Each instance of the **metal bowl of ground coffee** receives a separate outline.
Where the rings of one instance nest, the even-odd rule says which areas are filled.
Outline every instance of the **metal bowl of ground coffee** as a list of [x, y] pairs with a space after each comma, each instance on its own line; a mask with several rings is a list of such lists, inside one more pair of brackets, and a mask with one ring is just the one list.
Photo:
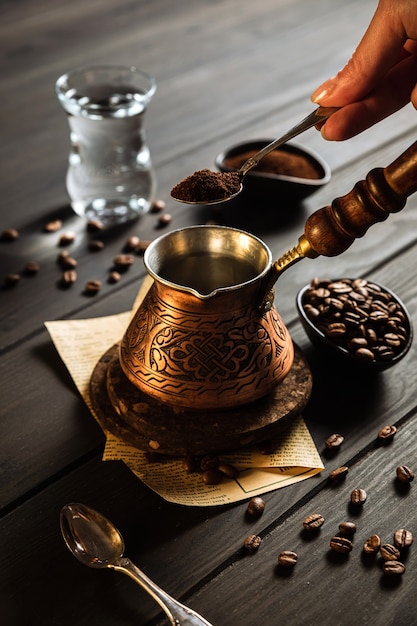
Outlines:
[[410, 316], [401, 300], [387, 287], [362, 278], [322, 279], [315, 278], [297, 294], [296, 303], [299, 316], [307, 335], [314, 346], [324, 353], [326, 357], [363, 366], [367, 370], [382, 371], [398, 363], [407, 353], [413, 341], [413, 330]]
[[[313, 193], [329, 182], [331, 178], [331, 171], [329, 165], [316, 153], [312, 150], [290, 142], [283, 145], [264, 156], [256, 167], [248, 173], [245, 179], [242, 192], [251, 199], [266, 200], [274, 200], [278, 203], [283, 199], [298, 203]], [[215, 160], [216, 167], [222, 172], [233, 172], [239, 170], [245, 161], [266, 145], [271, 142], [271, 139], [260, 139], [238, 144], [218, 154]]]

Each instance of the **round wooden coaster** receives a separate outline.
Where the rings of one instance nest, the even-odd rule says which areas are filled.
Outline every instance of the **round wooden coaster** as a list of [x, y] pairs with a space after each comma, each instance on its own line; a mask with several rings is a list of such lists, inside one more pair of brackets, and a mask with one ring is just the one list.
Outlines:
[[234, 450], [273, 438], [279, 421], [284, 418], [300, 415], [310, 397], [312, 386], [312, 375], [307, 362], [300, 348], [296, 344], [293, 366], [284, 380], [268, 395], [256, 401], [234, 409], [214, 411], [190, 411], [163, 404], [141, 392], [127, 378], [120, 367], [118, 353], [120, 347], [116, 344], [104, 354], [95, 367], [90, 382], [90, 395], [93, 409], [104, 432], [109, 431], [127, 443], [144, 451], [183, 457], [188, 455], [195, 456]]

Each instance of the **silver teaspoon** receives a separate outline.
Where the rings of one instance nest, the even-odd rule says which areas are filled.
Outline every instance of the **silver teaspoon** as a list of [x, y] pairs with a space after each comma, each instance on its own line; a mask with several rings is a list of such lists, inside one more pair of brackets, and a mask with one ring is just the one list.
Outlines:
[[117, 528], [106, 518], [92, 508], [80, 503], [73, 503], [63, 506], [60, 515], [60, 526], [63, 537], [68, 548], [76, 558], [85, 565], [94, 568], [110, 568], [126, 574], [146, 590], [162, 608], [174, 626], [212, 626], [209, 622], [194, 611], [171, 597], [151, 580], [127, 558], [123, 556], [124, 548], [124, 540]]
[[[278, 147], [312, 127], [322, 123], [330, 117], [336, 111], [341, 107], [319, 107], [308, 115], [285, 133], [285, 134], [271, 142], [245, 161], [241, 167], [234, 173], [239, 175], [238, 187], [236, 191], [226, 196], [223, 194], [219, 197], [198, 201], [185, 199], [181, 194], [179, 197], [175, 190], [179, 189], [181, 184], [176, 186], [171, 191], [171, 196], [177, 201], [188, 204], [203, 204], [207, 205], [223, 203], [236, 197], [243, 189], [243, 180], [247, 173], [257, 165], [262, 158]], [[223, 177], [230, 177], [230, 173], [216, 173], [220, 180]], [[204, 173], [204, 170], [194, 174], [193, 176], [188, 177], [188, 181], [192, 184], [194, 175]], [[201, 180], [196, 177], [195, 186], [201, 184]], [[218, 192], [222, 192], [221, 187]]]

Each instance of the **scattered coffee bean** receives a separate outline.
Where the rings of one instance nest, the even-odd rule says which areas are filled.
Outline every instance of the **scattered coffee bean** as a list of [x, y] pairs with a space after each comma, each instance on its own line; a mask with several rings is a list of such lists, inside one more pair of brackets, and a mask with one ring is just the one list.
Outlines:
[[98, 219], [91, 219], [87, 221], [87, 223], [86, 228], [88, 232], [95, 232], [100, 231], [104, 229], [104, 224]]
[[414, 538], [412, 532], [406, 529], [399, 528], [395, 531], [393, 537], [394, 544], [397, 548], [401, 549], [408, 548], [413, 544]]
[[392, 441], [397, 431], [396, 427], [392, 425], [387, 425], [380, 429], [377, 436], [378, 440], [382, 442], [387, 442]]
[[410, 336], [410, 327], [404, 310], [394, 296], [377, 285], [363, 279], [342, 279], [338, 281], [321, 280], [317, 278], [312, 281], [303, 298], [303, 307], [311, 322], [331, 340], [348, 351], [352, 355], [364, 362], [390, 361], [403, 350]]
[[61, 257], [60, 264], [63, 269], [74, 269], [76, 268], [78, 264], [77, 260], [68, 254], [65, 255]]
[[17, 240], [19, 237], [19, 233], [17, 229], [12, 228], [8, 228], [4, 230], [3, 231], [1, 235], [1, 240], [4, 241], [11, 242]]
[[88, 245], [90, 251], [95, 252], [101, 251], [104, 247], [104, 243], [100, 240], [91, 240]]
[[62, 264], [64, 260], [70, 256], [70, 255], [69, 251], [64, 249], [60, 251], [57, 257], [57, 262], [60, 264]]
[[252, 498], [249, 502], [247, 506], [247, 513], [250, 517], [255, 518], [259, 517], [263, 514], [265, 507], [265, 502], [261, 497], [257, 496]]
[[326, 439], [325, 444], [326, 448], [329, 449], [336, 449], [340, 447], [344, 440], [343, 436], [339, 434], [332, 434]]
[[206, 455], [201, 459], [200, 464], [200, 469], [204, 471], [208, 469], [218, 468], [219, 462], [219, 458], [215, 455]]
[[74, 269], [70, 269], [65, 271], [64, 271], [61, 278], [61, 284], [64, 286], [69, 286], [75, 283], [77, 279], [77, 274], [75, 270]]
[[60, 236], [58, 244], [60, 246], [65, 246], [69, 245], [75, 241], [76, 236], [75, 232], [71, 231], [67, 231]]
[[253, 534], [246, 537], [246, 538], [244, 542], [244, 547], [247, 551], [252, 552], [254, 552], [258, 550], [261, 544], [262, 540], [260, 536], [254, 535]]
[[196, 457], [188, 456], [183, 459], [182, 463], [183, 467], [187, 473], [194, 473], [198, 471], [199, 467], [197, 461], [195, 458]]
[[211, 468], [206, 470], [202, 473], [203, 481], [206, 485], [217, 485], [223, 480], [224, 476], [218, 469], [219, 468]]
[[303, 526], [306, 531], [315, 531], [319, 529], [324, 523], [324, 518], [321, 514], [317, 513], [309, 515], [305, 518], [303, 522]]
[[234, 479], [235, 478], [239, 475], [239, 471], [236, 467], [231, 464], [223, 462], [220, 462], [218, 466], [218, 470], [228, 478]]
[[399, 576], [404, 574], [405, 570], [406, 569], [404, 564], [399, 561], [392, 560], [386, 561], [385, 561], [383, 565], [383, 573], [389, 576]]
[[27, 262], [25, 266], [24, 271], [27, 276], [32, 276], [38, 273], [40, 269], [40, 265], [36, 262]]
[[143, 254], [151, 242], [147, 240], [140, 240], [140, 241], [137, 247], [136, 248], [136, 252], [139, 254]]
[[379, 536], [377, 534], [373, 534], [364, 542], [363, 547], [363, 551], [367, 554], [373, 554], [377, 553], [380, 549], [381, 545], [381, 540]]
[[152, 204], [150, 210], [153, 213], [157, 213], [165, 210], [166, 206], [166, 202], [163, 200], [155, 200]]
[[381, 545], [380, 550], [381, 557], [386, 561], [391, 560], [396, 560], [400, 557], [400, 553], [399, 549], [395, 546], [391, 544], [386, 543]]
[[339, 524], [339, 528], [340, 532], [343, 536], [352, 537], [356, 532], [357, 528], [355, 523], [350, 521], [345, 521], [347, 522], [342, 522]]
[[330, 472], [329, 477], [330, 480], [335, 481], [343, 480], [347, 476], [349, 469], [347, 466], [341, 466]]
[[58, 219], [50, 221], [49, 222], [45, 224], [44, 229], [45, 232], [51, 233], [56, 232], [62, 228], [62, 221]]
[[120, 271], [125, 271], [130, 268], [131, 264], [132, 266], [136, 258], [133, 255], [129, 254], [119, 254], [113, 258], [113, 263], [116, 269]]
[[6, 287], [12, 287], [18, 284], [21, 278], [20, 274], [14, 273], [10, 273], [6, 275], [4, 279], [4, 283]]
[[138, 247], [140, 242], [140, 238], [135, 235], [131, 235], [127, 240], [124, 246], [124, 250], [127, 252], [131, 251], [135, 251]]
[[297, 562], [298, 558], [298, 554], [292, 551], [282, 551], [278, 556], [278, 564], [283, 567], [287, 567], [290, 568], [295, 566]]
[[414, 479], [414, 472], [408, 467], [404, 465], [397, 467], [396, 472], [397, 479], [401, 482], [406, 483], [411, 483]]
[[159, 217], [158, 221], [158, 225], [161, 227], [162, 227], [166, 226], [171, 223], [172, 219], [172, 215], [168, 213], [164, 213]]
[[353, 505], [360, 506], [364, 504], [366, 502], [367, 498], [367, 494], [365, 490], [360, 488], [357, 488], [353, 489], [350, 495], [350, 500]]
[[349, 538], [340, 536], [335, 536], [330, 539], [330, 548], [334, 551], [339, 553], [346, 554], [351, 551], [353, 547], [353, 543]]
[[108, 278], [108, 282], [112, 284], [116, 283], [121, 279], [121, 275], [119, 272], [115, 271], [111, 271], [109, 274]]
[[85, 284], [84, 291], [87, 295], [94, 295], [98, 293], [101, 289], [102, 288], [102, 284], [100, 280], [90, 280]]

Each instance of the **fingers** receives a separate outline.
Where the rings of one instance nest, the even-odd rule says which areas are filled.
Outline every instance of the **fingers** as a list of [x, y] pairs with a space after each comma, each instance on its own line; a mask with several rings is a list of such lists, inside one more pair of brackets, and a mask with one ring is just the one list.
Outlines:
[[[373, 90], [384, 78], [388, 72], [404, 55], [404, 45], [408, 38], [406, 31], [403, 25], [400, 7], [402, 3], [398, 1], [397, 9], [389, 8], [388, 3], [381, 0], [369, 26], [351, 59], [343, 69], [334, 77], [326, 81], [315, 90], [311, 97], [312, 101], [323, 106], [342, 106], [362, 99]], [[415, 20], [417, 29], [417, 16]]]
[[417, 109], [417, 89], [416, 85], [417, 71], [417, 57], [409, 56], [393, 68], [388, 74], [384, 82], [376, 87], [369, 95], [359, 101], [348, 104], [331, 116], [320, 129], [324, 139], [341, 141], [352, 137], [392, 114], [412, 100]]

